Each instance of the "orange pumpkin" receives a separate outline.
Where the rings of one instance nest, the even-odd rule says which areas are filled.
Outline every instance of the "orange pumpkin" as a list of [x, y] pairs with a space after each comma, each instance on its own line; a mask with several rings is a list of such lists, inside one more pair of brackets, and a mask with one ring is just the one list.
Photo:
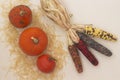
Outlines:
[[33, 56], [35, 56], [41, 54], [46, 48], [48, 43], [48, 39], [46, 33], [42, 30], [41, 29], [36, 27], [31, 27], [33, 28], [29, 28], [25, 30], [24, 30], [20, 36], [19, 41], [20, 48], [27, 54]]
[[39, 56], [37, 60], [37, 63], [36, 63], [39, 70], [45, 73], [49, 73], [53, 71], [55, 68], [56, 64], [56, 60], [54, 58], [47, 54], [42, 54], [44, 55]]
[[9, 12], [9, 19], [12, 24], [16, 27], [19, 28], [23, 28], [27, 26], [31, 23], [32, 19], [32, 13], [29, 7], [28, 7], [24, 5], [20, 5], [15, 7]]

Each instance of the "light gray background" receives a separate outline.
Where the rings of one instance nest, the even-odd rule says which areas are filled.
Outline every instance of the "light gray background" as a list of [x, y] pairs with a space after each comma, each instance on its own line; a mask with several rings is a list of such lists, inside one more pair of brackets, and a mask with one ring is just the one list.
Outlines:
[[[72, 19], [71, 19], [74, 24], [94, 24], [95, 26], [110, 32], [116, 34], [118, 38], [118, 41], [116, 42], [112, 42], [106, 41], [99, 39], [95, 39], [98, 41], [102, 44], [109, 48], [113, 53], [113, 56], [109, 58], [93, 50], [92, 50], [94, 55], [98, 58], [99, 62], [99, 65], [96, 67], [92, 66], [88, 61], [83, 55], [81, 55], [83, 64], [84, 72], [80, 74], [77, 73], [75, 69], [71, 59], [69, 55], [66, 62], [68, 63], [64, 69], [65, 73], [65, 75], [64, 80], [120, 80], [120, 39], [119, 41], [120, 35], [120, 31], [119, 33], [120, 27], [120, 0], [62, 0], [63, 5], [67, 8], [69, 13], [74, 15], [73, 16]], [[3, 76], [4, 77], [5, 76], [7, 69], [7, 65], [9, 65], [9, 58], [8, 60], [9, 55], [8, 55], [9, 53], [5, 46], [0, 41], [0, 80], [4, 80]], [[33, 1], [33, 4], [39, 4], [39, 0], [30, 0]], [[13, 77], [12, 78], [10, 74], [8, 80], [13, 80]], [[0, 3], [4, 2], [6, 0], [0, 0]], [[1, 39], [3, 35], [0, 35], [0, 39]], [[0, 20], [0, 24], [2, 24], [1, 21], [3, 20]]]

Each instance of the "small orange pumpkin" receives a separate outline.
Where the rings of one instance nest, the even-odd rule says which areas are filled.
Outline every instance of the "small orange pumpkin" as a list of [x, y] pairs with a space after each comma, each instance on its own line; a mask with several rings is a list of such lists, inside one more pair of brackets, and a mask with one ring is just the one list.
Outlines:
[[33, 27], [29, 28], [23, 31], [21, 35], [20, 34], [19, 43], [20, 47], [23, 51], [24, 52], [29, 55], [34, 56], [41, 54], [46, 48], [48, 43], [48, 39], [46, 33], [44, 31], [37, 27]]
[[12, 24], [16, 27], [19, 28], [23, 28], [27, 26], [31, 23], [32, 19], [32, 14], [31, 9], [27, 6], [23, 5], [19, 5], [15, 7], [9, 12], [9, 19]]

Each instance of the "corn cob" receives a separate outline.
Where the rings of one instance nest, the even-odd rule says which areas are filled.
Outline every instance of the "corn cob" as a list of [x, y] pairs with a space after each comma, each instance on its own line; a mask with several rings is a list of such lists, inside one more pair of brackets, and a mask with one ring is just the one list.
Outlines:
[[96, 37], [106, 40], [112, 41], [116, 41], [117, 40], [116, 36], [112, 35], [112, 34], [105, 31], [101, 29], [91, 27], [93, 26], [91, 25], [86, 25], [85, 29], [84, 27], [85, 32], [83, 32], [94, 37]]
[[81, 32], [77, 32], [78, 36], [79, 34], [80, 39], [81, 39], [90, 47], [103, 54], [107, 56], [111, 56], [112, 54], [112, 52], [108, 49], [99, 43], [97, 42], [87, 35]]
[[82, 63], [80, 57], [80, 56], [77, 49], [75, 45], [69, 45], [68, 48], [69, 51], [74, 63], [76, 68], [79, 73], [83, 72]]
[[76, 43], [76, 46], [83, 54], [92, 64], [96, 66], [97, 64], [98, 66], [98, 61], [92, 53], [88, 50], [87, 45], [83, 42], [85, 41], [80, 40], [79, 43]]

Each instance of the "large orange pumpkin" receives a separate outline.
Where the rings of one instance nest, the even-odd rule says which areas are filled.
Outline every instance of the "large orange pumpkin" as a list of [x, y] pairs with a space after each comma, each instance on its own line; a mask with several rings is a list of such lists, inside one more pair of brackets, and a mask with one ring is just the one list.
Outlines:
[[23, 28], [27, 26], [31, 23], [32, 19], [32, 14], [31, 9], [27, 6], [23, 5], [19, 5], [17, 6], [12, 9], [11, 10], [9, 13], [9, 19], [12, 24], [16, 27], [19, 28]]
[[23, 31], [21, 35], [20, 34], [19, 43], [20, 47], [25, 53], [29, 55], [34, 56], [41, 54], [46, 48], [48, 43], [48, 39], [46, 33], [44, 31], [37, 27], [32, 27], [30, 28], [29, 28]]

